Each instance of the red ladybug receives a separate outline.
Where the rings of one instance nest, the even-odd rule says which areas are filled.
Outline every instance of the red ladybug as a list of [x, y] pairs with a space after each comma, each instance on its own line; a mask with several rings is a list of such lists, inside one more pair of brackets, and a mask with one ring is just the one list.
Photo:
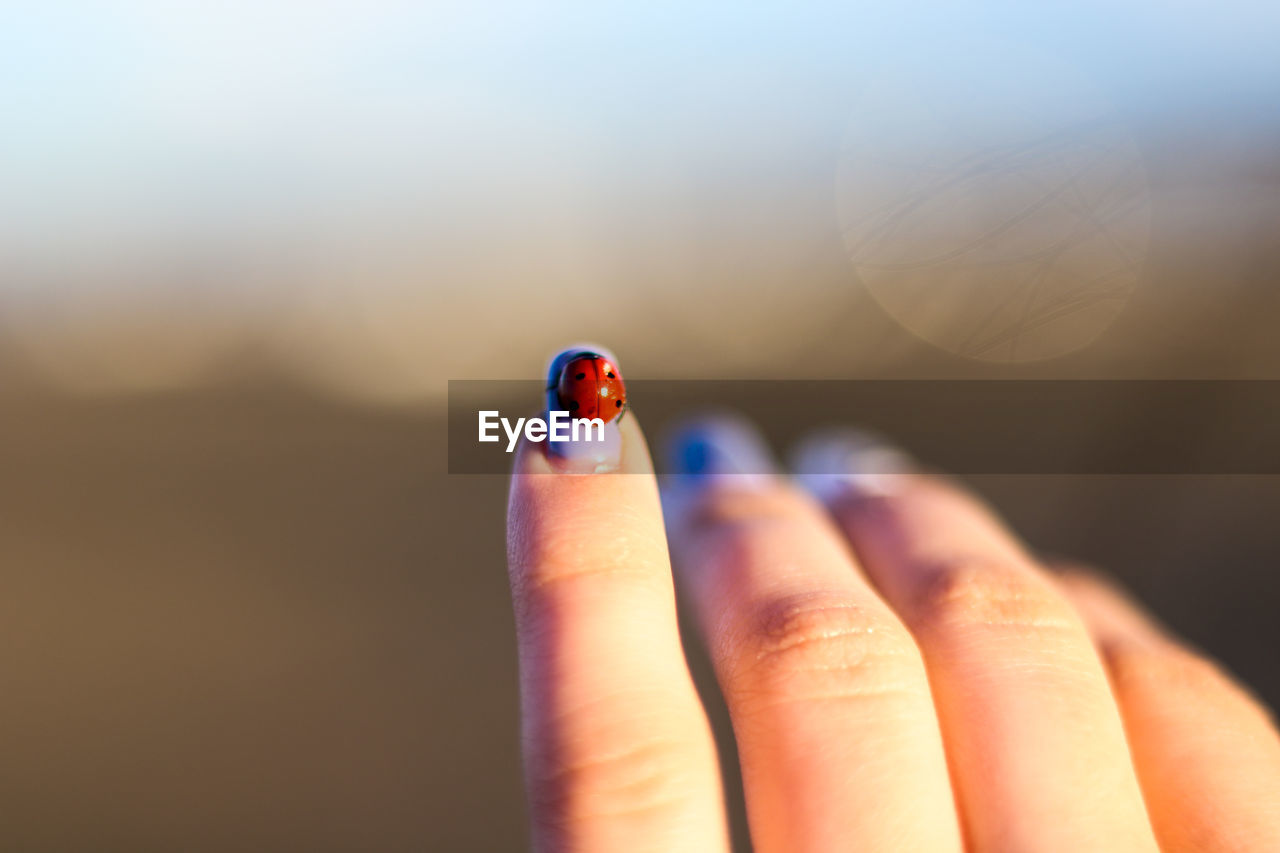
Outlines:
[[627, 404], [625, 384], [617, 369], [608, 358], [593, 352], [584, 352], [574, 356], [562, 368], [555, 388], [559, 405], [576, 418], [598, 418], [607, 423], [625, 412]]

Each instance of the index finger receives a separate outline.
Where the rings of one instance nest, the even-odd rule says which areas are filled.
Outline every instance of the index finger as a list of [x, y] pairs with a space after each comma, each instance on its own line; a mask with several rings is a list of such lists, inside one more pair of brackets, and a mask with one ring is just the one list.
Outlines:
[[707, 720], [688, 671], [678, 633], [674, 590], [656, 484], [645, 441], [633, 414], [610, 421], [613, 456], [593, 461], [591, 474], [564, 473], [574, 468], [545, 444], [522, 444], [512, 477], [507, 528], [509, 567], [519, 647], [525, 768], [535, 846], [541, 849], [716, 851], [728, 848], [715, 748]]

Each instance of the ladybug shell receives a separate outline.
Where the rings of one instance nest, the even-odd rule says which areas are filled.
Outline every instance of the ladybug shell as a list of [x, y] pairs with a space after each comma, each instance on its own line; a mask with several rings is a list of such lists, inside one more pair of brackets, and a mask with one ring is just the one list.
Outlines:
[[622, 377], [610, 360], [596, 354], [587, 353], [572, 359], [562, 368], [556, 390], [559, 404], [575, 418], [598, 418], [607, 423], [622, 413], [626, 406], [626, 391]]

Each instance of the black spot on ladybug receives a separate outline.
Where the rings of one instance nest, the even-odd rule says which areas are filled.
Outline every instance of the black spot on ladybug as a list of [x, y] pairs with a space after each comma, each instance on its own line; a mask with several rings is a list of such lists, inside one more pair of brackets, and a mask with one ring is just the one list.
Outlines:
[[575, 401], [570, 401], [568, 406], [570, 411], [576, 411], [580, 405], [578, 401], [574, 400]]
[[615, 374], [611, 371], [606, 373], [606, 377], [611, 379], [615, 378]]
[[585, 373], [581, 372], [574, 377], [578, 380], [582, 380], [585, 379]]
[[616, 408], [621, 408], [623, 404], [621, 400], [615, 400], [615, 404]]

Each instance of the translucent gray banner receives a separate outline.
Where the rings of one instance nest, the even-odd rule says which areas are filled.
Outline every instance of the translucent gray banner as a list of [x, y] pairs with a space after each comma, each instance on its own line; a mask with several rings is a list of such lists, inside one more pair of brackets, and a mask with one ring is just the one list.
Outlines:
[[[664, 430], [683, 418], [711, 411], [735, 412], [754, 421], [780, 452], [811, 430], [850, 425], [877, 433], [929, 466], [960, 474], [1262, 475], [1280, 473], [1280, 380], [1111, 381], [791, 380], [632, 380], [626, 385], [632, 409], [652, 442], [660, 443]], [[478, 442], [479, 411], [492, 411], [512, 420], [542, 414], [543, 384], [532, 380], [450, 380], [448, 472], [459, 475], [507, 473], [512, 463], [507, 441]]]

